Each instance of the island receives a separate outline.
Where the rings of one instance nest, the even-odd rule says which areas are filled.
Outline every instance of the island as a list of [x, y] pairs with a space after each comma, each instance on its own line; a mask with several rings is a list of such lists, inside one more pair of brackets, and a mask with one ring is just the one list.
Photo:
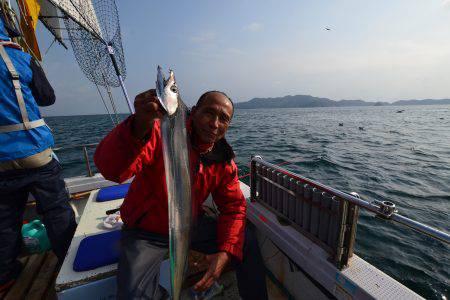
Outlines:
[[323, 107], [330, 107], [379, 106], [395, 106], [418, 105], [450, 105], [450, 99], [434, 99], [412, 100], [401, 100], [393, 102], [392, 103], [379, 101], [375, 102], [371, 102], [360, 100], [338, 100], [338, 101], [325, 98], [316, 97], [308, 95], [293, 95], [295, 96], [287, 95], [289, 96], [270, 98], [254, 98], [248, 101], [235, 103], [235, 107], [239, 109], [273, 108], [300, 108]]

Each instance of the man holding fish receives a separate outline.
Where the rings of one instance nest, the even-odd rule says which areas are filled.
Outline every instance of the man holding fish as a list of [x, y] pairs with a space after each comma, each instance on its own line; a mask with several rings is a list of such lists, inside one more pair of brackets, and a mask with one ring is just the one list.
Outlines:
[[[234, 113], [233, 103], [224, 92], [210, 91], [201, 96], [186, 121], [186, 129], [190, 151], [189, 158], [192, 198], [192, 215], [195, 219], [190, 239], [190, 248], [206, 254], [207, 270], [203, 277], [195, 284], [194, 290], [203, 291], [211, 287], [228, 264], [233, 264], [236, 268], [239, 292], [242, 299], [267, 299], [265, 279], [265, 269], [256, 239], [246, 222], [246, 201], [240, 188], [233, 150], [224, 137]], [[94, 158], [97, 166], [105, 178], [117, 182], [122, 182], [135, 176], [121, 209], [121, 213], [124, 224], [121, 244], [122, 248], [118, 272], [118, 299], [136, 298], [163, 299], [168, 296], [158, 284], [160, 264], [166, 256], [169, 244], [169, 216], [168, 191], [166, 179], [167, 153], [163, 153], [164, 134], [164, 122], [160, 121], [169, 110], [164, 107], [154, 89], [137, 95], [134, 104], [136, 113], [117, 126], [99, 145]], [[216, 219], [205, 216], [201, 206], [211, 193], [220, 213]], [[171, 231], [171, 243], [186, 243], [184, 235], [175, 235], [173, 241]], [[174, 282], [172, 277], [172, 294]]]

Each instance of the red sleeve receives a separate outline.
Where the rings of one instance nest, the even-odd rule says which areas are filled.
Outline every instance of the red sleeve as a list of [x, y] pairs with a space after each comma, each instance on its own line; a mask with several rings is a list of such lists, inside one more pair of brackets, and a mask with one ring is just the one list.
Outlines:
[[131, 116], [114, 128], [100, 143], [97, 147], [94, 156], [94, 161], [101, 174], [108, 180], [120, 183], [130, 178], [141, 171], [144, 165], [149, 165], [153, 163], [156, 150], [160, 138], [159, 123], [155, 122], [149, 137], [145, 142], [132, 136], [131, 128], [131, 124], [133, 116]]
[[246, 215], [246, 201], [240, 188], [240, 185], [238, 177], [238, 169], [233, 160], [231, 164], [227, 164], [224, 171], [220, 176], [221, 179], [219, 184], [212, 194], [214, 201], [217, 205], [220, 213], [218, 219], [218, 246], [219, 250], [227, 252], [239, 260], [242, 260], [242, 253], [244, 238]]

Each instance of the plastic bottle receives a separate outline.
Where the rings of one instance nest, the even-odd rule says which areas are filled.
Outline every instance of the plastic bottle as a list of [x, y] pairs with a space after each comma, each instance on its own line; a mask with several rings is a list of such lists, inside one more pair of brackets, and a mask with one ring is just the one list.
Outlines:
[[46, 251], [50, 249], [51, 247], [47, 234], [44, 224], [39, 220], [35, 220], [22, 226], [22, 233], [23, 241], [28, 252], [31, 253], [41, 253]]

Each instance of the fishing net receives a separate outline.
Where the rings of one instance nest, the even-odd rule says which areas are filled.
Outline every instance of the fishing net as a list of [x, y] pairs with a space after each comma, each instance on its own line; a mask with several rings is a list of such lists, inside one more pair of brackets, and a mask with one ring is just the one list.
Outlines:
[[118, 87], [126, 75], [126, 71], [124, 55], [122, 44], [119, 17], [115, 0], [50, 0], [62, 10], [67, 17], [63, 20], [77, 61], [83, 72], [89, 80], [100, 86], [113, 87]]

